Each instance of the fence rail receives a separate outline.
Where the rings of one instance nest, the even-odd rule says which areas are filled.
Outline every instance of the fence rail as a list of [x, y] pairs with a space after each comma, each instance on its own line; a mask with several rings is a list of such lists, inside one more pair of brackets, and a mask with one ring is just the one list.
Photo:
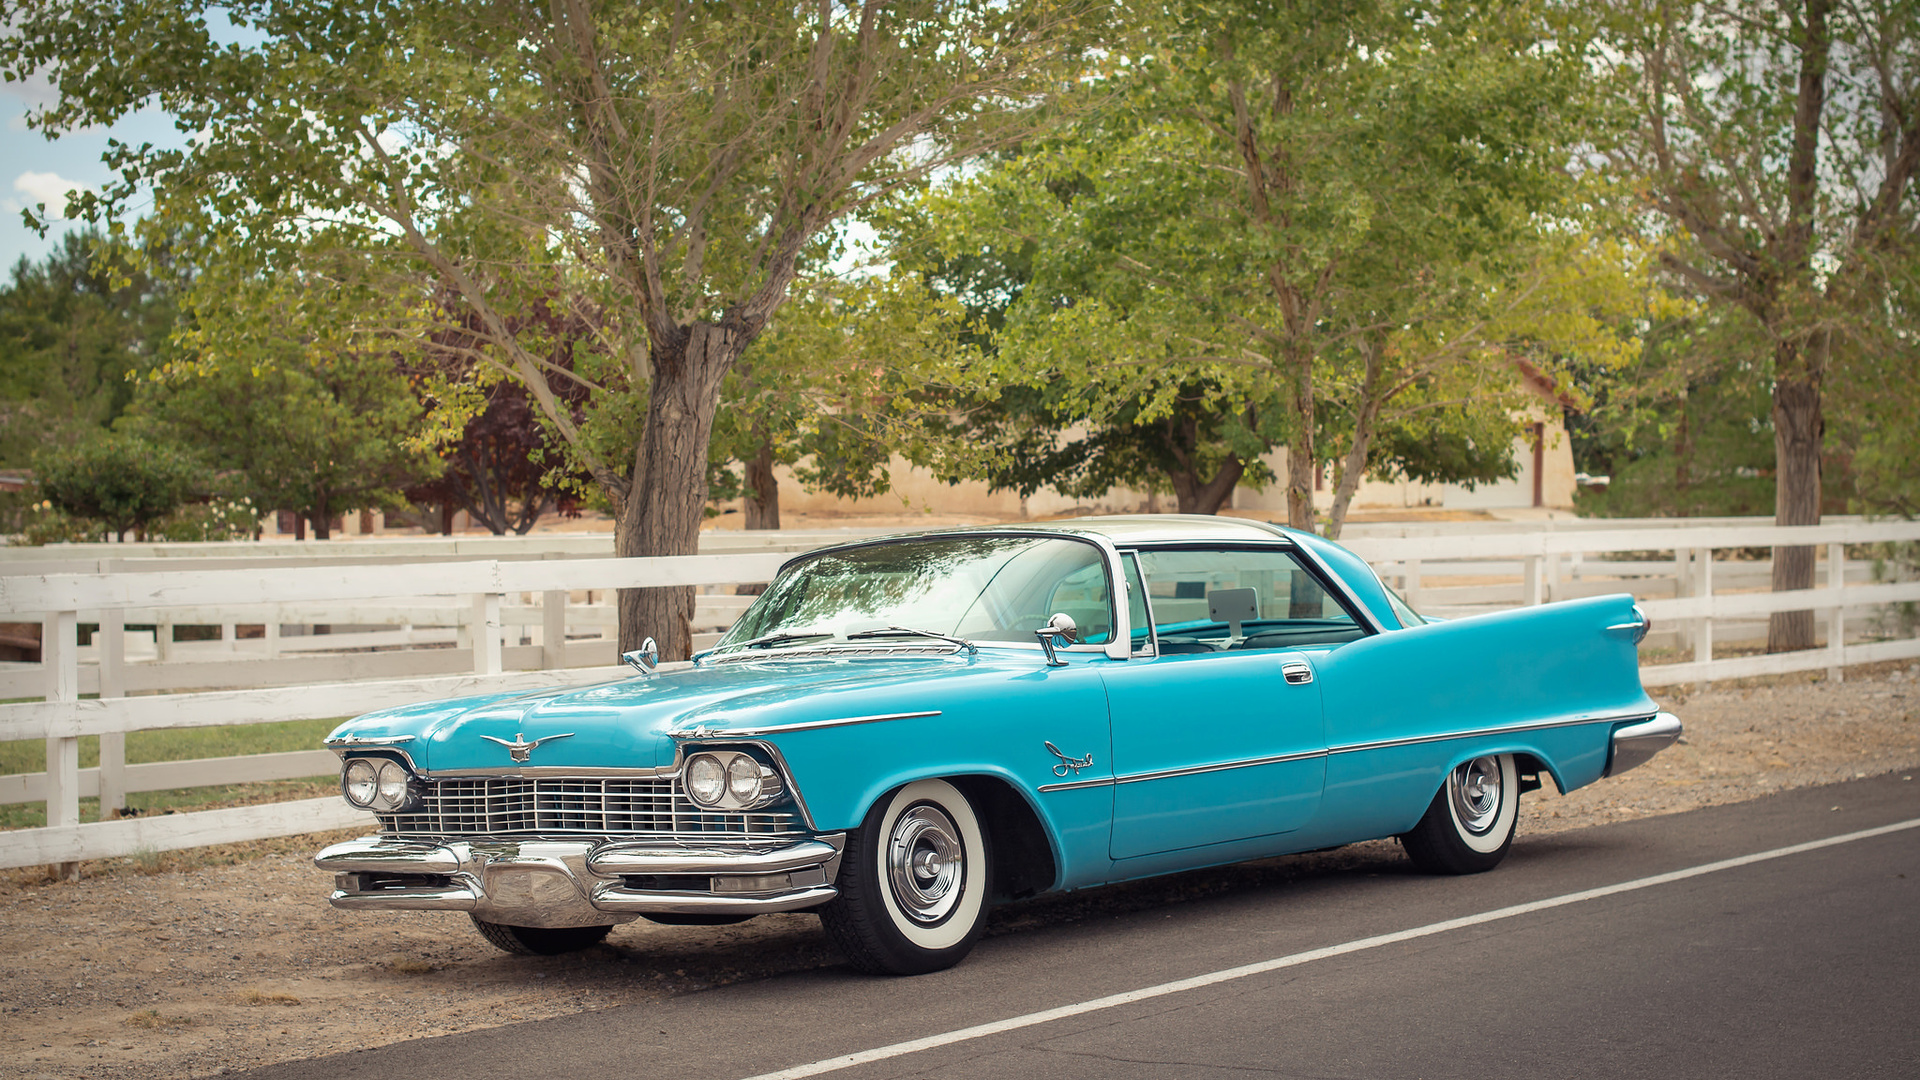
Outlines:
[[[0, 559], [0, 620], [41, 623], [41, 662], [0, 664], [0, 697], [39, 699], [0, 705], [0, 740], [45, 740], [47, 771], [0, 777], [0, 803], [46, 801], [48, 825], [0, 833], [0, 866], [51, 863], [368, 823], [338, 798], [81, 824], [78, 800], [97, 796], [106, 808], [124, 806], [127, 792], [289, 778], [331, 771], [330, 753], [307, 751], [185, 762], [125, 764], [124, 739], [132, 731], [337, 717], [435, 697], [585, 684], [621, 676], [615, 655], [613, 590], [678, 585], [699, 587], [698, 623], [717, 632], [751, 600], [713, 588], [767, 581], [791, 552], [861, 534], [836, 532], [727, 538], [736, 552], [667, 559], [608, 559], [571, 537], [554, 558], [525, 544], [398, 541], [352, 547], [371, 561], [343, 562], [338, 549], [235, 558], [230, 547], [207, 546], [205, 563], [170, 548], [132, 558]], [[1847, 546], [1920, 541], [1920, 523], [1848, 522], [1805, 528], [1728, 523], [1407, 536], [1358, 536], [1347, 541], [1421, 610], [1451, 616], [1612, 592], [1638, 596], [1666, 643], [1692, 649], [1691, 661], [1642, 667], [1649, 687], [1822, 668], [1836, 679], [1847, 664], [1920, 657], [1920, 640], [1885, 617], [1891, 606], [1920, 602], [1920, 582], [1875, 583], [1867, 562], [1847, 557]], [[1766, 656], [1714, 657], [1714, 648], [1761, 625], [1773, 611], [1822, 611], [1827, 642], [1817, 650]], [[1796, 594], [1768, 592], [1769, 562], [1743, 556], [1752, 549], [1806, 545], [1822, 550], [1824, 582]], [[101, 765], [80, 770], [78, 748], [82, 736], [101, 737]], [[175, 626], [220, 626], [217, 641], [173, 641]], [[97, 627], [84, 646], [78, 632], [82, 623]], [[480, 548], [503, 557], [473, 559]]]

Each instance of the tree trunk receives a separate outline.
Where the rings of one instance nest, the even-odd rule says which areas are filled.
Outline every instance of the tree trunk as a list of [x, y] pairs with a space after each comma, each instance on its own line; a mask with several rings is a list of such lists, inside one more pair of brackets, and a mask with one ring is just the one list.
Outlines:
[[1311, 532], [1315, 527], [1315, 511], [1313, 503], [1314, 476], [1317, 464], [1314, 435], [1315, 409], [1311, 353], [1295, 354], [1291, 350], [1287, 361], [1292, 369], [1292, 399], [1293, 423], [1288, 442], [1287, 508], [1289, 527]]
[[777, 479], [774, 473], [774, 452], [771, 438], [766, 434], [763, 422], [755, 427], [759, 442], [755, 455], [744, 462], [745, 480], [745, 528], [749, 530], [776, 530], [780, 528], [780, 514]]
[[[734, 327], [696, 322], [674, 341], [655, 344], [648, 408], [630, 482], [616, 522], [615, 549], [619, 558], [695, 555], [708, 494], [707, 457], [722, 377], [752, 339]], [[663, 661], [690, 658], [694, 593], [691, 587], [618, 590], [620, 651], [637, 650], [648, 636], [656, 639]]]
[[[1805, 368], [1781, 362], [1775, 370], [1792, 373], [1777, 379], [1773, 391], [1772, 418], [1774, 423], [1776, 455], [1776, 525], [1816, 525], [1820, 523], [1822, 492], [1820, 453], [1823, 437], [1820, 366], [1817, 362]], [[1772, 589], [1776, 592], [1812, 588], [1815, 574], [1815, 549], [1811, 546], [1777, 547], [1773, 550]], [[1785, 612], [1775, 612], [1769, 620], [1768, 653], [1814, 648], [1814, 619], [1812, 610]], [[1820, 343], [1809, 343], [1808, 348], [1818, 348]], [[1793, 346], [1782, 345], [1783, 354]]]
[[1174, 489], [1178, 513], [1213, 515], [1225, 507], [1245, 470], [1245, 463], [1231, 453], [1211, 479], [1204, 481], [1192, 471], [1185, 469], [1168, 473]]
[[1376, 428], [1379, 413], [1384, 403], [1382, 391], [1385, 378], [1386, 353], [1384, 341], [1370, 337], [1362, 339], [1361, 345], [1367, 357], [1367, 368], [1348, 452], [1336, 466], [1335, 494], [1324, 535], [1329, 539], [1338, 539], [1357, 488], [1364, 477], [1372, 438]]

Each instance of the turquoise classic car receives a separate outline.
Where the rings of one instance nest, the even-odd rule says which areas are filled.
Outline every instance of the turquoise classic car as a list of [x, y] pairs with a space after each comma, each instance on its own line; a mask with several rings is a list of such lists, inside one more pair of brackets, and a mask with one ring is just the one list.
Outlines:
[[1629, 596], [1608, 596], [1441, 622], [1416, 616], [1353, 553], [1311, 534], [1235, 519], [1141, 515], [947, 531], [852, 543], [794, 557], [719, 643], [682, 670], [657, 670], [646, 651], [628, 655], [640, 675], [587, 688], [466, 698], [382, 711], [345, 722], [326, 742], [343, 757], [343, 796], [378, 816], [380, 834], [326, 848], [315, 862], [335, 874], [338, 908], [467, 911], [485, 938], [510, 952], [555, 953], [592, 946], [622, 921], [716, 924], [773, 912], [813, 910], [856, 968], [881, 973], [925, 973], [958, 963], [981, 935], [991, 904], [1044, 893], [1393, 836], [1422, 870], [1456, 874], [1491, 870], [1511, 847], [1521, 796], [1549, 777], [1564, 792], [1640, 764], [1679, 737], [1680, 725], [1643, 692], [1635, 654], [1648, 622]]

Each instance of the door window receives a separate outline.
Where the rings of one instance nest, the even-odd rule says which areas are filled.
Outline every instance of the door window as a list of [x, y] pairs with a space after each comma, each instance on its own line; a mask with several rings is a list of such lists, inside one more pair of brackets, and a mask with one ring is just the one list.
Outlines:
[[1332, 593], [1287, 550], [1181, 549], [1137, 552], [1152, 625], [1162, 655], [1260, 649], [1289, 649], [1312, 645], [1335, 645], [1361, 637], [1365, 633], [1336, 595]]

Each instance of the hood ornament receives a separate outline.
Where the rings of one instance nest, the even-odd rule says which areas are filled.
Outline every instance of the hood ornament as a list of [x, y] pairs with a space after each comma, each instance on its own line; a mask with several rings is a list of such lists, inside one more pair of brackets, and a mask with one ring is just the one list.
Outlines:
[[523, 763], [529, 761], [531, 751], [543, 742], [572, 737], [574, 733], [565, 733], [546, 736], [529, 742], [524, 740], [524, 734], [516, 733], [515, 742], [489, 735], [482, 735], [481, 738], [498, 743], [508, 749], [512, 762]]

